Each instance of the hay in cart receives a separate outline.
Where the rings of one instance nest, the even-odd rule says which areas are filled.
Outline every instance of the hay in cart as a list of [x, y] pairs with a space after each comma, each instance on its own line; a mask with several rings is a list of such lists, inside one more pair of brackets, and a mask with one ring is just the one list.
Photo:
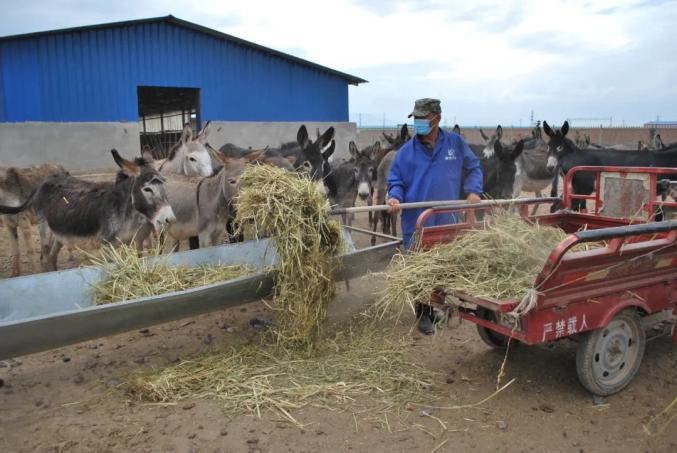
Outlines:
[[516, 213], [506, 210], [498, 210], [485, 220], [485, 228], [465, 231], [449, 243], [438, 244], [427, 250], [397, 255], [385, 273], [385, 288], [374, 308], [380, 316], [389, 315], [398, 316], [409, 307], [413, 309], [415, 302], [427, 302], [434, 292], [448, 293], [458, 291], [476, 296], [497, 300], [522, 298], [529, 289], [555, 246], [568, 235], [561, 229], [529, 222]]

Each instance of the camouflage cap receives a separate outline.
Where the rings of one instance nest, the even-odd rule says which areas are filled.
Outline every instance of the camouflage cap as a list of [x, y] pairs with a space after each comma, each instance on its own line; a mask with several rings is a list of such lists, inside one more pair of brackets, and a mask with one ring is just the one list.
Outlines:
[[437, 114], [441, 113], [440, 100], [436, 99], [428, 98], [423, 98], [415, 101], [414, 110], [407, 116], [410, 117], [414, 116], [419, 117], [424, 117], [430, 114]]

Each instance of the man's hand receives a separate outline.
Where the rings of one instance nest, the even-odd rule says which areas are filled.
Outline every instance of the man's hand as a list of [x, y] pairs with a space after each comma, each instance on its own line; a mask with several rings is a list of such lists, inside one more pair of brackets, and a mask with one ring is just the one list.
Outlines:
[[466, 200], [470, 203], [479, 203], [481, 202], [481, 198], [478, 194], [472, 193], [471, 193], [467, 196]]
[[401, 209], [400, 208], [400, 204], [399, 200], [394, 198], [391, 198], [387, 200], [387, 205], [389, 205], [389, 207], [388, 211], [390, 214], [394, 214], [398, 213]]

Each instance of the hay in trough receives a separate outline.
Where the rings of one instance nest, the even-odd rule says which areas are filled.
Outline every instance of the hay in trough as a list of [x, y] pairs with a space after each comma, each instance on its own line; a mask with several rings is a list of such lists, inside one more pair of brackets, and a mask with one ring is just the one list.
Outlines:
[[334, 294], [335, 286], [333, 278], [332, 258], [342, 247], [340, 225], [328, 217], [328, 200], [317, 191], [316, 183], [303, 174], [289, 172], [273, 166], [255, 165], [248, 167], [240, 179], [241, 191], [236, 200], [237, 212], [237, 224], [242, 225], [252, 225], [258, 236], [269, 235], [277, 251], [278, 261], [276, 265], [277, 273], [272, 307], [276, 312], [278, 325], [274, 332], [277, 342], [287, 344], [310, 345], [313, 336], [319, 333], [326, 316], [327, 304]]
[[[92, 294], [94, 304], [98, 305], [158, 295], [217, 283], [254, 273], [254, 269], [246, 266], [236, 265], [224, 265], [189, 267], [185, 266], [170, 266], [162, 257], [141, 257], [135, 248], [125, 245], [114, 247], [107, 245], [102, 248], [100, 257], [89, 256], [93, 264], [103, 266], [105, 273], [105, 278], [93, 285]], [[151, 255], [159, 253], [158, 249], [151, 251]]]
[[499, 300], [504, 299], [522, 298], [530, 288], [552, 250], [567, 234], [560, 229], [527, 222], [514, 212], [496, 211], [487, 221], [486, 228], [464, 232], [451, 242], [437, 245], [428, 250], [396, 256], [385, 274], [386, 285], [382, 295], [374, 306], [380, 317], [388, 313], [399, 316], [406, 307], [413, 306], [416, 301], [428, 301], [434, 291], [460, 291], [476, 296]]
[[295, 424], [300, 425], [291, 412], [309, 406], [333, 409], [350, 408], [354, 410], [386, 410], [399, 407], [410, 401], [421, 401], [432, 398], [431, 387], [435, 374], [411, 361], [413, 342], [395, 336], [390, 328], [386, 331], [367, 326], [354, 326], [352, 330], [339, 332], [332, 337], [319, 340], [312, 350], [284, 349], [275, 344], [246, 344], [226, 352], [195, 357], [165, 369], [135, 376], [124, 385], [126, 392], [139, 400], [160, 403], [173, 403], [187, 400], [205, 398], [221, 401], [227, 415], [253, 414], [261, 417], [264, 412], [276, 413]]

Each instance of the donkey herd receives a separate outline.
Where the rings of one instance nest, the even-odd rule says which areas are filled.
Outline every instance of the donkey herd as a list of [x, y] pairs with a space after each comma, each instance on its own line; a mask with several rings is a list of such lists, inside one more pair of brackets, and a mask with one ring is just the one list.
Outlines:
[[[235, 200], [241, 175], [248, 164], [262, 164], [307, 173], [334, 207], [352, 207], [358, 198], [369, 205], [384, 204], [387, 197], [387, 177], [398, 149], [411, 138], [406, 124], [393, 136], [383, 133], [383, 140], [361, 149], [352, 141], [349, 145], [349, 159], [332, 159], [336, 146], [333, 126], [311, 139], [305, 126], [299, 128], [296, 141], [262, 149], [251, 149], [228, 143], [216, 149], [207, 142], [211, 128], [208, 122], [196, 135], [187, 124], [180, 139], [170, 150], [166, 159], [156, 160], [150, 151], [144, 151], [142, 156], [128, 160], [112, 149], [112, 156], [119, 169], [114, 182], [93, 182], [72, 176], [61, 165], [39, 165], [27, 168], [0, 167], [0, 217], [10, 235], [11, 276], [20, 275], [19, 231], [24, 239], [26, 252], [32, 255], [30, 227], [37, 224], [40, 237], [40, 259], [43, 270], [56, 270], [58, 254], [64, 246], [89, 248], [104, 243], [134, 244], [140, 251], [146, 241], [159, 234], [165, 235], [171, 249], [177, 248], [180, 241], [197, 237], [200, 247], [220, 244], [226, 236], [235, 241], [233, 223], [236, 207]], [[515, 198], [525, 191], [541, 196], [542, 191], [551, 186], [551, 194], [556, 195], [558, 177], [577, 165], [648, 166], [677, 167], [677, 144], [667, 145], [652, 138], [651, 143], [660, 143], [654, 149], [629, 150], [593, 147], [568, 139], [569, 123], [555, 131], [545, 121], [542, 128], [550, 141], [542, 140], [540, 127], [535, 128], [530, 137], [508, 144], [502, 141], [503, 131], [500, 125], [490, 137], [480, 130], [484, 144], [468, 144], [480, 160], [484, 176], [484, 197], [498, 199]], [[383, 233], [397, 235], [397, 219], [383, 211], [369, 217], [371, 228], [376, 231], [380, 222]], [[594, 181], [582, 174], [573, 181], [576, 193], [592, 193]], [[663, 189], [663, 196], [677, 194], [677, 190], [668, 184]], [[353, 220], [351, 215], [343, 215], [343, 222], [349, 225]], [[463, 134], [456, 125], [453, 132]]]

